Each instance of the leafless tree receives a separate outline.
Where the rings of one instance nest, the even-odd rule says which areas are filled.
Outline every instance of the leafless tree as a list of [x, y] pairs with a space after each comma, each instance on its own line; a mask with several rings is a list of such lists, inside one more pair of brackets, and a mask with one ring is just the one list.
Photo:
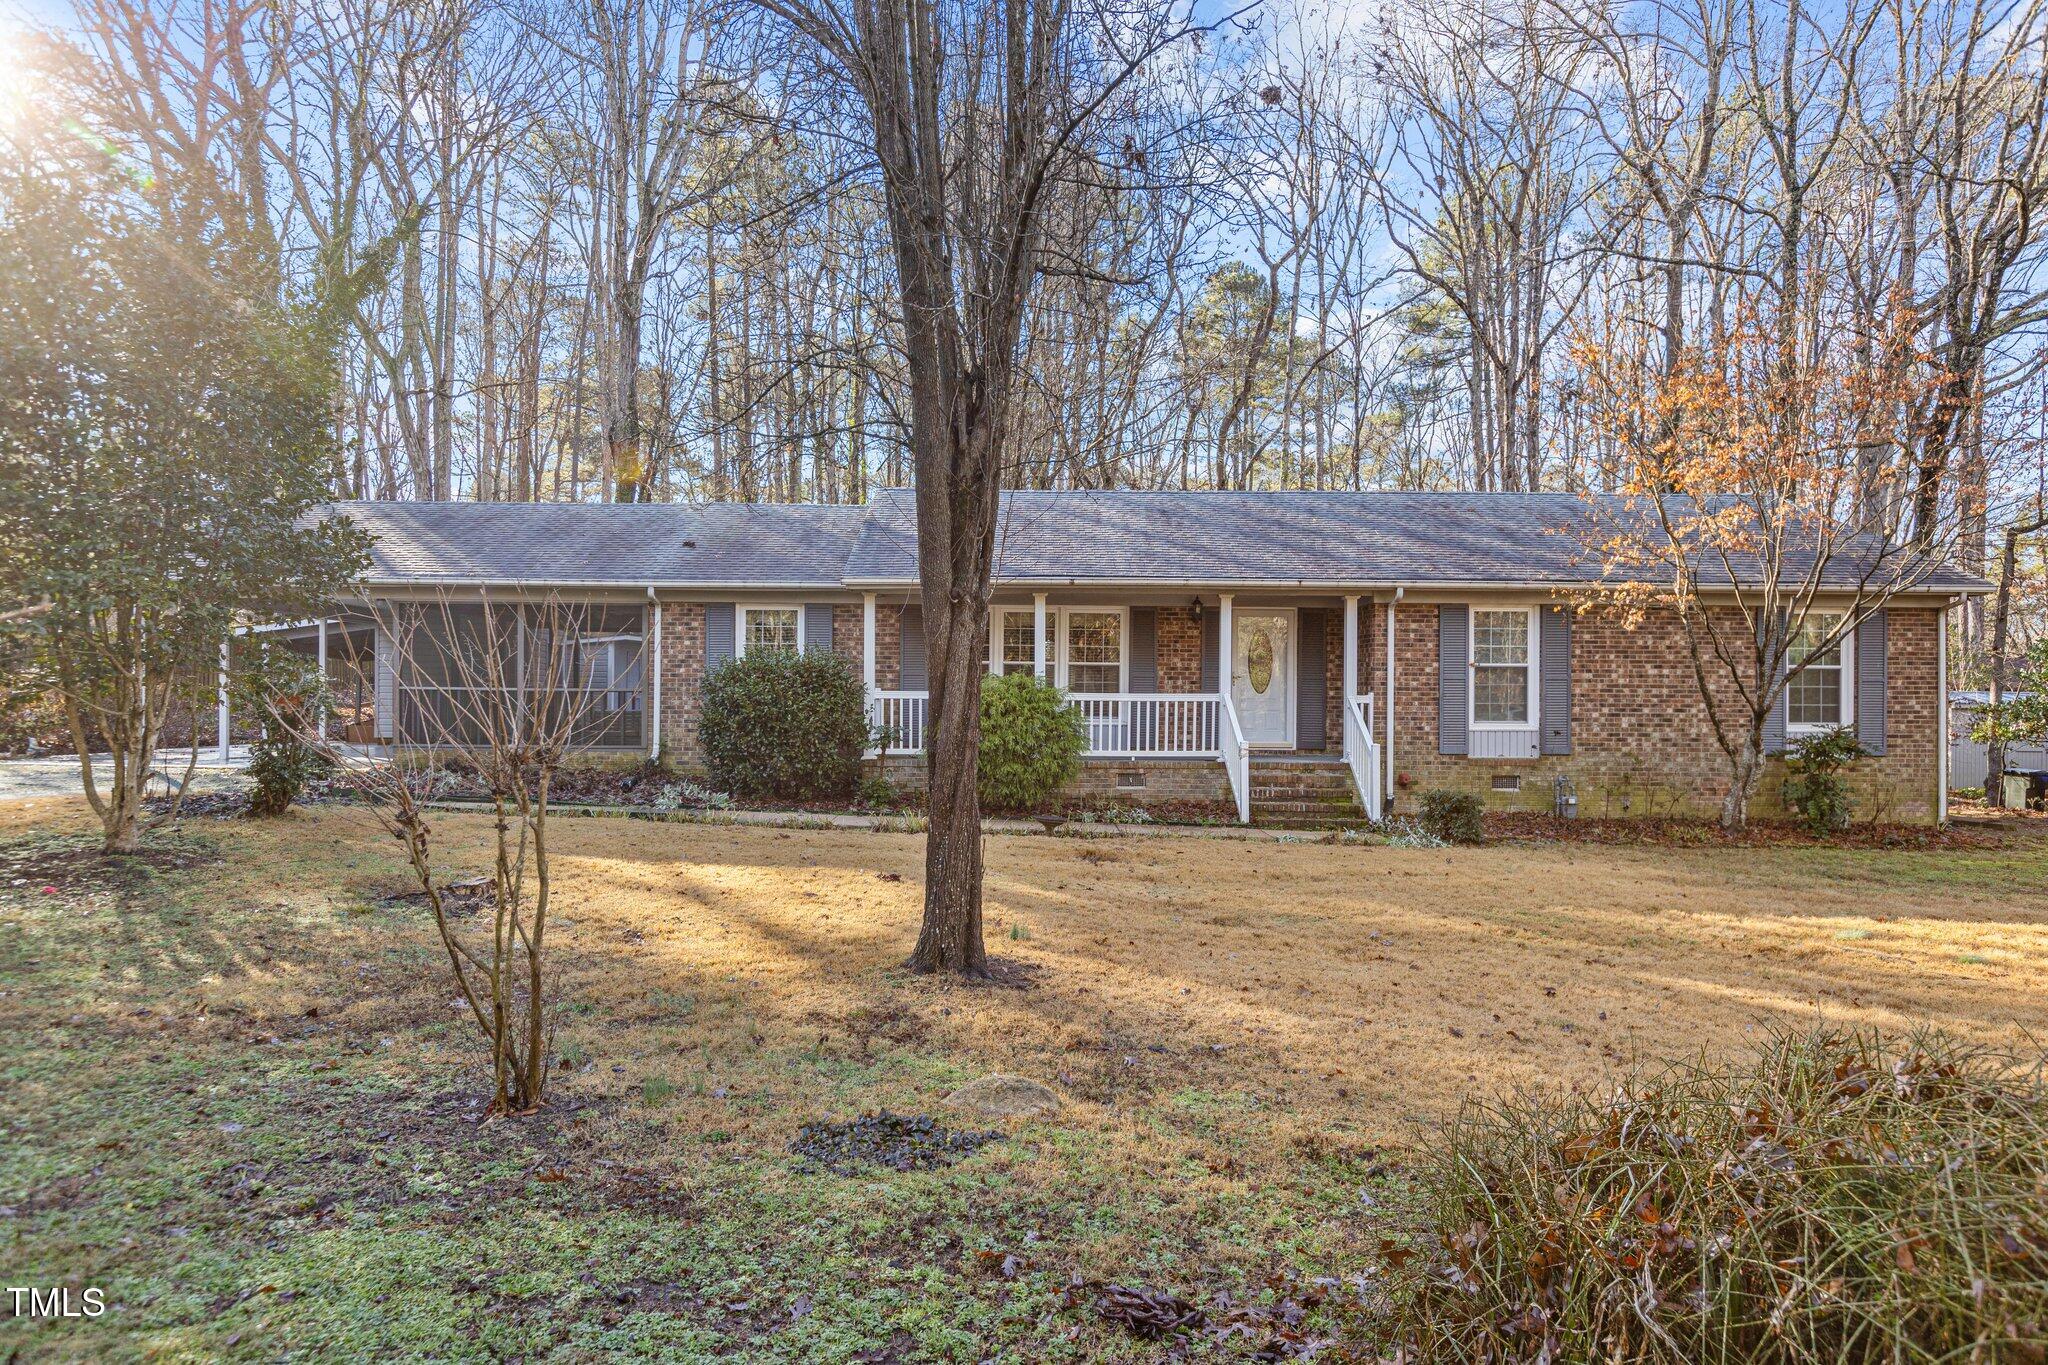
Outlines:
[[1105, 111], [1147, 59], [1190, 28], [1176, 17], [1070, 7], [1052, 0], [1005, 0], [991, 4], [866, 0], [842, 9], [760, 0], [823, 56], [864, 111], [886, 203], [904, 336], [931, 701], [925, 907], [912, 968], [983, 976], [982, 859], [978, 792], [979, 692], [1001, 478], [1017, 408], [1020, 353], [1032, 286], [1044, 265], [1048, 205], [1056, 182], [1075, 175], [1102, 134]]
[[[446, 954], [460, 999], [486, 1046], [493, 1074], [491, 1110], [497, 1114], [528, 1113], [544, 1104], [552, 1042], [547, 947], [556, 882], [548, 829], [552, 787], [562, 765], [590, 746], [611, 715], [608, 670], [596, 681], [586, 659], [587, 638], [601, 633], [598, 608], [553, 597], [478, 606], [444, 596], [423, 602], [380, 602], [373, 615], [390, 644], [400, 700], [394, 731], [406, 750], [394, 759], [372, 758], [307, 726], [303, 736], [361, 798], [380, 828], [401, 845]], [[452, 882], [448, 858], [436, 836], [431, 808], [446, 774], [435, 760], [460, 755], [474, 770], [492, 819], [491, 869], [479, 882]]]

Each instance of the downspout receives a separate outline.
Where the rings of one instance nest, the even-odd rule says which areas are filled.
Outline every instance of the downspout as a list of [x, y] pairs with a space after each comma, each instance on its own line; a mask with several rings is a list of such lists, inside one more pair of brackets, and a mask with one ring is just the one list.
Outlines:
[[1397, 586], [1387, 608], [1385, 632], [1386, 670], [1385, 731], [1384, 751], [1386, 812], [1391, 814], [1395, 795], [1394, 730], [1395, 650], [1396, 646], [1395, 609], [1405, 594], [1405, 587]]
[[650, 719], [651, 735], [649, 754], [650, 762], [659, 762], [661, 749], [662, 717], [662, 632], [663, 616], [662, 607], [651, 584], [646, 591], [652, 611], [653, 648], [652, 652], [651, 715]]

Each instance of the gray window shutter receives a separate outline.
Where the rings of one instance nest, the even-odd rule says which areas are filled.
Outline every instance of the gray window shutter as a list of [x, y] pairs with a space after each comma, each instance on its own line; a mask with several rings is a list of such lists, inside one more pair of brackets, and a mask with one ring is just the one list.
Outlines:
[[1301, 749], [1320, 750], [1327, 748], [1327, 640], [1325, 614], [1322, 609], [1304, 608], [1298, 612], [1299, 638], [1296, 651], [1297, 668], [1296, 687], [1296, 746]]
[[928, 671], [925, 636], [923, 631], [921, 607], [909, 606], [903, 609], [900, 627], [900, 647], [899, 689], [906, 691], [922, 691], [928, 689]]
[[808, 603], [803, 607], [805, 647], [806, 652], [831, 653], [833, 648], [833, 623], [834, 609], [831, 603]]
[[1156, 609], [1148, 607], [1132, 608], [1130, 615], [1130, 636], [1131, 656], [1129, 672], [1131, 691], [1139, 693], [1158, 692], [1158, 679], [1156, 637]]
[[[1783, 684], [1786, 670], [1785, 661], [1781, 660], [1778, 672], [1779, 696], [1766, 720], [1763, 735], [1763, 752], [1768, 755], [1780, 755], [1786, 752], [1787, 711], [1788, 699]], [[1781, 632], [1785, 628], [1787, 621], [1785, 613], [1780, 613], [1779, 622]], [[1763, 621], [1759, 617], [1758, 630], [1763, 630]]]
[[[1128, 673], [1131, 691], [1137, 693], [1155, 693], [1159, 690], [1156, 639], [1156, 609], [1149, 607], [1133, 607], [1129, 615], [1130, 660]], [[1133, 732], [1131, 741], [1134, 747], [1150, 747], [1155, 740], [1157, 729], [1157, 709], [1152, 703], [1128, 705], [1126, 713]]]
[[1539, 611], [1540, 694], [1541, 722], [1539, 752], [1544, 755], [1569, 755], [1572, 751], [1571, 724], [1571, 617], [1568, 608], [1561, 606], [1546, 606]]
[[1469, 634], [1468, 607], [1462, 604], [1439, 606], [1439, 753], [1463, 756], [1469, 752], [1468, 710]]
[[732, 660], [736, 652], [735, 622], [736, 612], [735, 604], [730, 602], [715, 602], [705, 604], [705, 643], [707, 675]]
[[1205, 607], [1202, 618], [1201, 690], [1205, 693], [1214, 694], [1222, 690], [1221, 675], [1220, 612]]
[[1855, 650], [1856, 732], [1858, 743], [1871, 755], [1882, 756], [1887, 752], [1888, 628], [1886, 609], [1878, 609], [1855, 627]]

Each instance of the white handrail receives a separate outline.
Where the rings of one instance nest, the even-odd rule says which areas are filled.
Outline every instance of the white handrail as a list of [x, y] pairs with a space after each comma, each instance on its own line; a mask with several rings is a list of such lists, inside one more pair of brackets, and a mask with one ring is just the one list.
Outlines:
[[1344, 755], [1362, 806], [1368, 819], [1380, 821], [1382, 808], [1379, 778], [1379, 748], [1373, 738], [1372, 697], [1368, 696], [1349, 699], [1344, 709]]
[[[1250, 821], [1250, 751], [1234, 708], [1226, 693], [1069, 693], [1068, 703], [1084, 720], [1090, 757], [1128, 758], [1214, 759], [1224, 763], [1241, 823]], [[876, 691], [869, 693], [870, 724], [891, 730], [888, 749], [915, 754], [925, 747], [930, 702], [926, 691]]]
[[[890, 751], [921, 753], [925, 746], [925, 732], [929, 711], [929, 694], [924, 691], [875, 691], [869, 695], [869, 723], [878, 729], [885, 727], [891, 731], [886, 747]], [[873, 754], [879, 751], [870, 747], [868, 753]]]
[[1220, 756], [1225, 767], [1237, 808], [1240, 824], [1250, 824], [1251, 818], [1249, 748], [1228, 693], [1220, 695], [1220, 712], [1222, 718]]
[[1186, 758], [1214, 757], [1218, 750], [1220, 695], [1214, 694], [1150, 693], [1068, 693], [1068, 705], [1082, 716], [1088, 735], [1088, 754], [1098, 757], [1163, 757]]

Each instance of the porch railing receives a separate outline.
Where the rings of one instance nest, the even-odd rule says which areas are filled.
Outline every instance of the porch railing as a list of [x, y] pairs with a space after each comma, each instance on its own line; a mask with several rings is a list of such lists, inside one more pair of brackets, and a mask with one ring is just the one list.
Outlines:
[[1348, 699], [1344, 709], [1343, 753], [1362, 806], [1368, 818], [1378, 822], [1381, 817], [1380, 747], [1374, 738], [1373, 699], [1370, 694]]
[[1220, 757], [1226, 770], [1241, 824], [1251, 823], [1250, 775], [1250, 747], [1244, 735], [1233, 705], [1226, 694], [1220, 697], [1222, 722]]
[[[1069, 695], [1069, 706], [1081, 716], [1087, 733], [1089, 755], [1097, 757], [1219, 758], [1225, 700], [1220, 694], [1089, 693]], [[869, 717], [872, 726], [888, 729], [887, 748], [892, 751], [923, 751], [930, 712], [927, 692], [879, 691], [870, 694]]]
[[[1214, 759], [1225, 764], [1240, 820], [1250, 821], [1249, 748], [1232, 704], [1224, 694], [1084, 693], [1069, 695], [1069, 706], [1081, 716], [1086, 731], [1088, 756], [1103, 758]], [[887, 730], [886, 747], [889, 752], [920, 752], [925, 748], [929, 718], [929, 695], [923, 691], [875, 691], [869, 695], [869, 724]]]
[[1211, 757], [1217, 755], [1222, 696], [1201, 694], [1120, 693], [1116, 694], [1070, 694], [1069, 706], [1080, 713], [1087, 730], [1090, 754], [1101, 757]]
[[925, 747], [925, 735], [929, 711], [929, 697], [926, 691], [877, 691], [871, 693], [869, 699], [869, 724], [875, 728], [887, 730], [884, 747], [890, 751], [922, 752]]

